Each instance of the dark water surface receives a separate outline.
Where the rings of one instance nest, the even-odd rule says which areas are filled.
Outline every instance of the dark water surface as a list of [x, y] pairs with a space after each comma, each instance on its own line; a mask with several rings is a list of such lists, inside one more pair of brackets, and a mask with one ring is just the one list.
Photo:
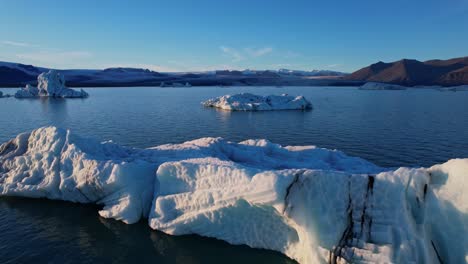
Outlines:
[[145, 220], [131, 226], [114, 220], [98, 217], [96, 206], [75, 204], [66, 202], [38, 199], [16, 198], [0, 198], [0, 263], [170, 263], [191, 264], [214, 263], [226, 263], [230, 264], [247, 263], [251, 264], [264, 263], [296, 263], [275, 252], [255, 249], [244, 246], [233, 246], [221, 241], [197, 236], [170, 236], [150, 229]]
[[[20, 133], [44, 126], [53, 125], [71, 129], [77, 134], [102, 140], [112, 140], [123, 145], [138, 147], [148, 147], [168, 143], [177, 143], [202, 137], [222, 137], [236, 142], [251, 138], [266, 138], [273, 142], [285, 145], [310, 145], [341, 150], [350, 155], [362, 157], [382, 166], [392, 167], [405, 166], [428, 166], [458, 157], [468, 157], [468, 92], [440, 92], [435, 90], [363, 91], [354, 88], [312, 87], [232, 87], [228, 88], [198, 87], [194, 88], [110, 88], [86, 89], [90, 94], [90, 98], [62, 100], [53, 99], [35, 100], [8, 98], [0, 98], [0, 142], [4, 142]], [[192, 236], [172, 237], [150, 230], [144, 222], [134, 225], [127, 225], [111, 220], [100, 219], [94, 206], [30, 199], [0, 198], [0, 262], [92, 262], [217, 263], [287, 263], [291, 261], [275, 253], [236, 246], [231, 246], [219, 241]], [[305, 95], [314, 104], [314, 110], [305, 112], [295, 111], [265, 112], [229, 112], [203, 108], [199, 103], [211, 97], [238, 92], [252, 92], [263, 95], [284, 93]], [[1, 89], [8, 94], [14, 90]]]

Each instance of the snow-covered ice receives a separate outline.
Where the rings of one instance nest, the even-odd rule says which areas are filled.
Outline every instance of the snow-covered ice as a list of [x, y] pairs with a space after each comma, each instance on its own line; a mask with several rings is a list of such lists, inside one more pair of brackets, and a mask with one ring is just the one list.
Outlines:
[[440, 263], [465, 263], [468, 255], [468, 159], [456, 159], [428, 168], [411, 168], [385, 169], [359, 158], [348, 156], [339, 151], [323, 149], [312, 146], [293, 146], [283, 147], [265, 140], [249, 140], [238, 143], [230, 142], [220, 138], [204, 138], [179, 144], [169, 144], [147, 149], [126, 148], [107, 141], [102, 143], [77, 136], [70, 132], [52, 127], [47, 127], [19, 135], [14, 139], [0, 146], [0, 194], [5, 195], [55, 199], [84, 203], [96, 203], [102, 205], [101, 216], [133, 223], [147, 217], [151, 228], [175, 235], [195, 234], [224, 240], [232, 244], [245, 244], [255, 248], [276, 250], [302, 263]]
[[261, 96], [248, 93], [240, 93], [242, 94], [226, 95], [210, 99], [202, 103], [205, 107], [213, 107], [231, 111], [255, 111], [278, 110], [303, 110], [312, 108], [312, 104], [303, 96], [290, 96], [286, 94], [278, 95]]
[[148, 213], [153, 191], [145, 187], [153, 185], [155, 165], [141, 160], [134, 160], [131, 155], [132, 151], [111, 143], [101, 143], [73, 136], [67, 131], [54, 128], [41, 128], [30, 133], [20, 134], [14, 139], [0, 146], [0, 192], [4, 195], [22, 196], [63, 200], [84, 203], [94, 203], [103, 204], [104, 208], [99, 212], [103, 217], [114, 218], [132, 224]]
[[78, 91], [69, 88], [65, 86], [65, 80], [63, 75], [58, 72], [54, 70], [50, 70], [50, 71], [42, 73], [38, 76], [38, 86], [36, 87], [28, 84], [23, 88], [18, 91], [14, 97], [21, 98], [48, 97], [71, 98], [81, 98], [88, 97], [88, 94], [82, 89]]
[[15, 93], [15, 97], [18, 98], [29, 98], [38, 97], [39, 95], [39, 89], [36, 87], [29, 84], [28, 83], [25, 87], [19, 90]]
[[384, 83], [374, 82], [368, 82], [358, 88], [362, 90], [403, 90], [407, 89], [407, 87], [399, 85], [393, 84]]

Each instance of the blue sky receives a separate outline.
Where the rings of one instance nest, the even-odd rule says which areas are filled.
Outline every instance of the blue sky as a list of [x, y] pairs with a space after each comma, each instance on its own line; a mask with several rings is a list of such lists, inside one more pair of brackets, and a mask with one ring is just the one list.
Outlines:
[[162, 71], [187, 71], [221, 69], [270, 69], [285, 68], [309, 70], [314, 69], [326, 69], [350, 72], [377, 61], [393, 61], [403, 58], [426, 59], [468, 56], [468, 0], [391, 0], [306, 1], [244, 0], [153, 1], [83, 0], [78, 1], [30, 0], [0, 0], [0, 60], [18, 62], [56, 68], [102, 68], [118, 66], [142, 67]]

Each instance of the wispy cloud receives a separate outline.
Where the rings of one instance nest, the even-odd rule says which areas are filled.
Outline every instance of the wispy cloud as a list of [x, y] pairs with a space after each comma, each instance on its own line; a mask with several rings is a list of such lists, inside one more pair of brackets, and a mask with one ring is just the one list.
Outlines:
[[277, 63], [279, 64], [274, 64], [268, 65], [274, 69], [278, 69], [283, 68], [292, 67], [293, 65], [294, 64], [286, 63]]
[[260, 57], [268, 54], [272, 52], [273, 52], [273, 48], [269, 47], [265, 47], [263, 48], [257, 48], [259, 49], [251, 48], [247, 48], [245, 49], [246, 53], [250, 55], [252, 57]]
[[38, 63], [45, 66], [53, 66], [70, 65], [71, 61], [73, 63], [84, 60], [89, 59], [93, 57], [92, 53], [85, 51], [39, 51], [37, 52], [32, 52], [26, 53], [16, 54], [16, 57], [22, 60], [34, 61], [32, 62]]
[[336, 68], [344, 65], [342, 64], [331, 64], [329, 65], [324, 66], [327, 68]]
[[257, 48], [248, 48], [238, 49], [226, 46], [220, 46], [220, 50], [223, 52], [224, 56], [231, 58], [232, 62], [237, 62], [253, 58], [256, 58], [264, 56], [269, 54], [273, 52], [273, 48], [269, 47]]
[[30, 43], [22, 42], [21, 42], [6, 40], [2, 40], [1, 42], [0, 40], [0, 44], [11, 46], [18, 47], [36, 47], [38, 46]]
[[241, 61], [245, 59], [245, 56], [244, 56], [238, 51], [236, 49], [225, 46], [220, 46], [221, 51], [225, 54], [224, 55], [231, 58], [233, 62], [237, 62]]
[[297, 58], [297, 57], [301, 56], [301, 54], [293, 51], [287, 50], [289, 51], [284, 52], [283, 57], [287, 59], [293, 58]]

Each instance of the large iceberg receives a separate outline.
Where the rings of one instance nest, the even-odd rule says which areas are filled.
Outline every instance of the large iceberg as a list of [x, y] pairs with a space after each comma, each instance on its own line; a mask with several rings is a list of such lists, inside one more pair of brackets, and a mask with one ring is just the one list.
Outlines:
[[28, 84], [25, 88], [20, 89], [15, 95], [15, 97], [20, 98], [48, 97], [65, 98], [83, 98], [88, 97], [88, 93], [87, 93], [82, 89], [78, 91], [71, 89], [65, 86], [65, 80], [63, 75], [53, 69], [48, 72], [41, 73], [38, 77], [38, 86], [36, 87]]
[[467, 186], [468, 159], [456, 159], [428, 168], [411, 168], [385, 169], [359, 158], [350, 157], [339, 151], [323, 149], [311, 146], [293, 146], [283, 147], [265, 140], [251, 140], [235, 143], [219, 138], [204, 138], [180, 144], [163, 145], [148, 149], [127, 148], [108, 142], [101, 143], [74, 135], [69, 131], [48, 127], [21, 134], [0, 146], [0, 194], [6, 195], [65, 200], [75, 202], [100, 204], [103, 208], [98, 212], [102, 217], [118, 219], [127, 223], [134, 223], [143, 218], [147, 218], [152, 228], [174, 235], [195, 234], [224, 240], [232, 244], [244, 244], [252, 247], [276, 250], [302, 263], [465, 263], [468, 256], [468, 203]]
[[240, 93], [242, 94], [226, 95], [210, 99], [201, 104], [207, 107], [213, 107], [231, 111], [255, 111], [278, 110], [304, 110], [312, 108], [312, 104], [303, 96], [290, 96], [286, 94], [278, 95], [261, 96], [248, 93]]

